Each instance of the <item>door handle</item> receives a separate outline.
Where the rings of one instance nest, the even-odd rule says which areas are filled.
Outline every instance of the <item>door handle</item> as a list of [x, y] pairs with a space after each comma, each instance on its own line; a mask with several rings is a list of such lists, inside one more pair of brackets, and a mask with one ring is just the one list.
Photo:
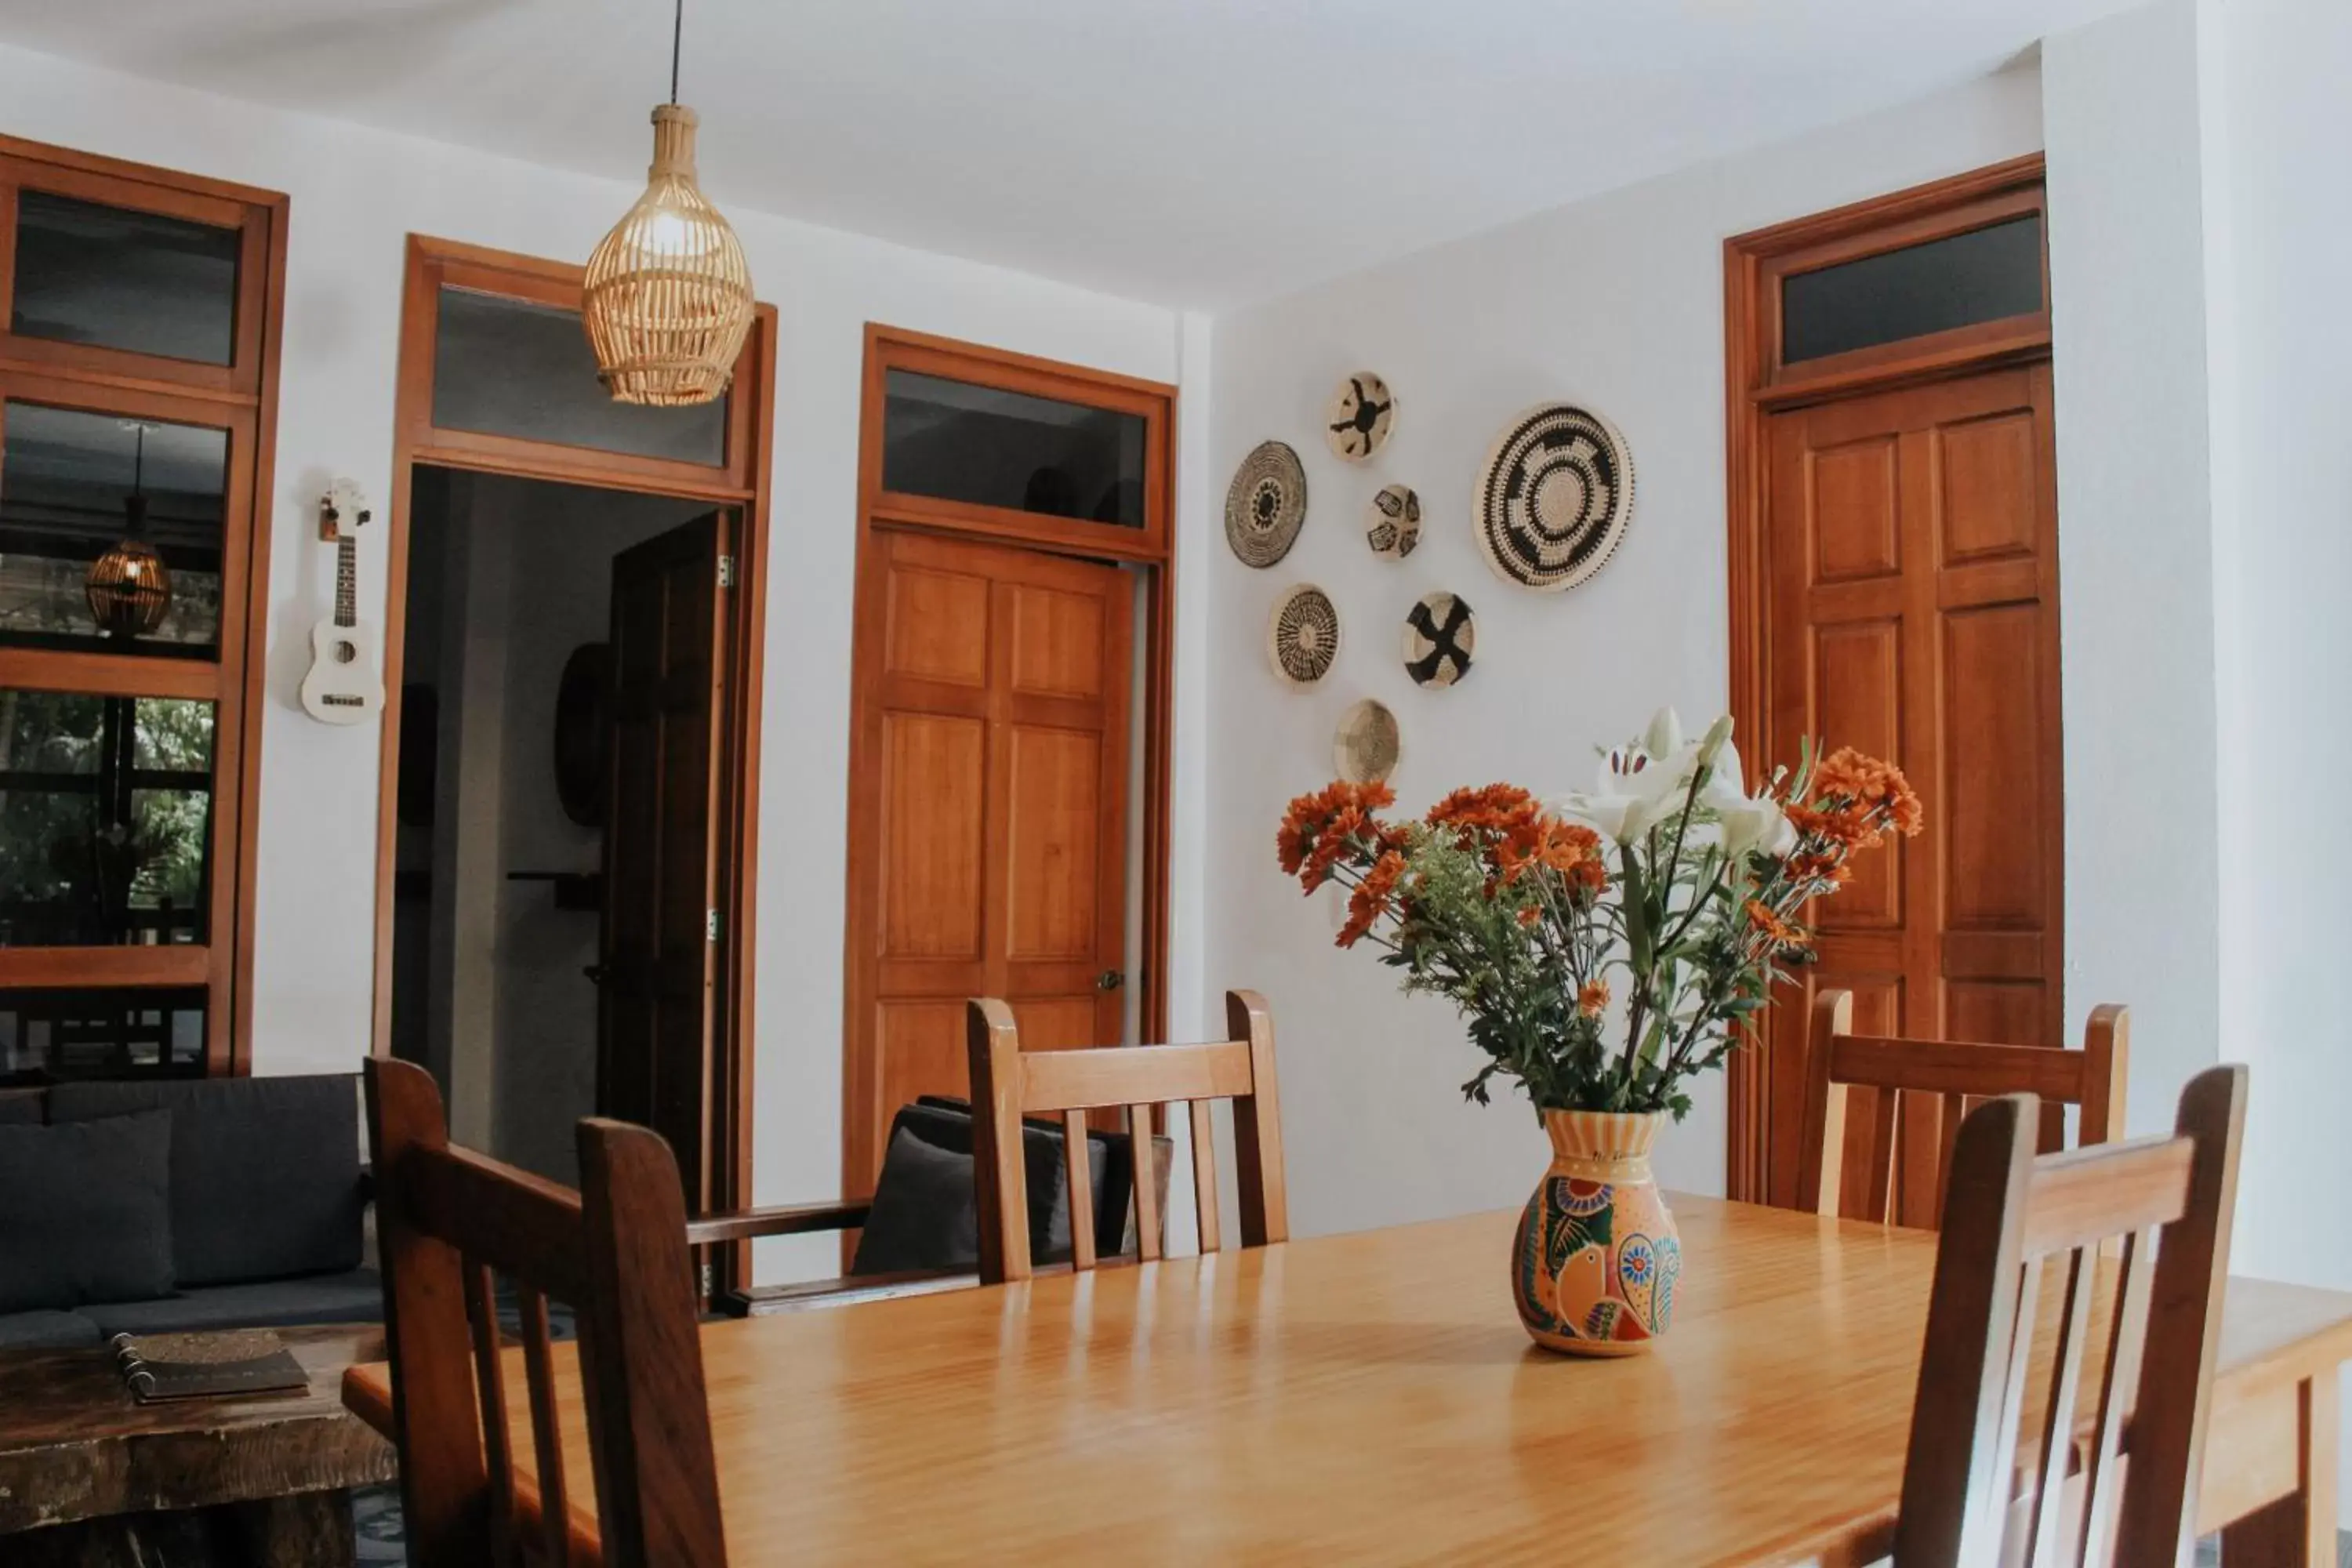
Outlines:
[[581, 973], [593, 984], [602, 985], [611, 973], [610, 967], [602, 963], [594, 963], [582, 967]]
[[1118, 990], [1123, 985], [1125, 977], [1122, 972], [1114, 969], [1103, 971], [1096, 979], [1096, 987], [1099, 992], [1108, 993]]

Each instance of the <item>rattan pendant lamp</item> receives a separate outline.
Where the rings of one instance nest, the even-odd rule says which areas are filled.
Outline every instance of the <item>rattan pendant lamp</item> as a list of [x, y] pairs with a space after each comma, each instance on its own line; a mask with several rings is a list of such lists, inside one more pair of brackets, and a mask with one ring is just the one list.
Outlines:
[[731, 227], [698, 188], [695, 164], [696, 113], [676, 101], [683, 0], [677, 0], [670, 101], [654, 110], [655, 146], [646, 191], [596, 247], [586, 266], [583, 316], [603, 382], [617, 402], [663, 406], [707, 404], [724, 394], [754, 312], [753, 292], [744, 254]]
[[127, 639], [154, 632], [169, 609], [172, 590], [169, 572], [155, 548], [144, 539], [147, 504], [143, 492], [143, 441], [150, 426], [134, 422], [135, 439], [133, 491], [125, 500], [125, 535], [93, 562], [86, 576], [85, 594], [93, 618], [100, 629], [110, 637]]

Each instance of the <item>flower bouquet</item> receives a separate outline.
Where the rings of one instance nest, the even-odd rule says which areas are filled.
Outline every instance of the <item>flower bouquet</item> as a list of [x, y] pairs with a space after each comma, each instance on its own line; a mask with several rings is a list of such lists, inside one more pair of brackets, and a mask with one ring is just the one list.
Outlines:
[[1276, 841], [1281, 868], [1310, 893], [1334, 880], [1351, 889], [1339, 946], [1374, 943], [1407, 991], [1450, 998], [1486, 1060], [1463, 1090], [1486, 1104], [1496, 1078], [1517, 1080], [1553, 1142], [1553, 1167], [1528, 1206], [1514, 1262], [1521, 1316], [1538, 1341], [1559, 1348], [1622, 1354], [1665, 1330], [1681, 1258], [1646, 1161], [1661, 1120], [1689, 1111], [1689, 1079], [1723, 1063], [1778, 982], [1812, 956], [1804, 907], [1849, 880], [1851, 856], [1921, 828], [1921, 804], [1897, 768], [1848, 749], [1803, 755], [1748, 792], [1727, 717], [1687, 741], [1672, 710], [1661, 710], [1641, 738], [1605, 753], [1594, 790], [1546, 802], [1510, 784], [1454, 790], [1416, 823], [1382, 820], [1394, 797], [1386, 785], [1337, 783], [1290, 802]]

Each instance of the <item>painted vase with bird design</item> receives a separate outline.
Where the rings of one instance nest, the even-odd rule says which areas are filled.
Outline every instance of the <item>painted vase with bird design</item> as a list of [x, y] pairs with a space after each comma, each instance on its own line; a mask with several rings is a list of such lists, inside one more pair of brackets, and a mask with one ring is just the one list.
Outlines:
[[1553, 1150], [1549, 1167], [1525, 1208], [1516, 1236], [1512, 1260], [1514, 1301], [1526, 1330], [1538, 1345], [1574, 1355], [1617, 1356], [1641, 1352], [1669, 1330], [1681, 1268], [1680, 1241], [1648, 1160], [1664, 1113], [1627, 1114], [1582, 1110], [1547, 1110], [1542, 1119]]

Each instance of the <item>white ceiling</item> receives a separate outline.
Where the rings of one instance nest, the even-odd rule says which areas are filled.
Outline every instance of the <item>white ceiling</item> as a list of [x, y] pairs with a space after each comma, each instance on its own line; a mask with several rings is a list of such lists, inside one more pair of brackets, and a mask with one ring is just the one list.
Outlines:
[[[703, 113], [703, 183], [716, 198], [1165, 303], [1211, 307], [1265, 297], [1734, 149], [1838, 121], [2000, 68], [2040, 38], [2134, 0], [687, 0], [683, 100]], [[667, 93], [669, 0], [0, 0], [0, 41], [613, 177], [639, 178], [647, 153], [646, 110]]]

